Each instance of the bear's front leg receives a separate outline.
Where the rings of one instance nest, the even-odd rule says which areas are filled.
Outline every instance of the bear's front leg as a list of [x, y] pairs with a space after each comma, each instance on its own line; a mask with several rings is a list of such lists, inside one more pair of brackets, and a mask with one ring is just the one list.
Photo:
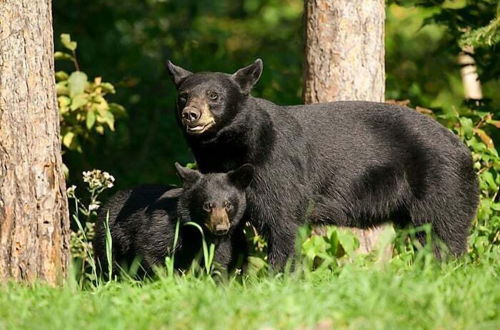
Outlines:
[[231, 262], [232, 250], [231, 238], [219, 238], [214, 241], [215, 248], [214, 252], [213, 265], [214, 270], [218, 271], [224, 274], [227, 274], [229, 266]]

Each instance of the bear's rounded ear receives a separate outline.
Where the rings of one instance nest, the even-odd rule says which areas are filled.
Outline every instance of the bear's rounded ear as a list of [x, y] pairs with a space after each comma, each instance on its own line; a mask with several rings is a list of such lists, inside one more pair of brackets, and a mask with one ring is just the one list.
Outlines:
[[250, 164], [245, 164], [234, 170], [227, 173], [230, 182], [240, 189], [245, 190], [253, 180], [255, 169], [254, 171], [254, 166]]
[[171, 61], [167, 61], [167, 68], [171, 77], [173, 81], [177, 88], [178, 86], [189, 76], [193, 73], [173, 64]]
[[245, 94], [249, 94], [252, 87], [256, 84], [260, 77], [262, 73], [263, 69], [263, 61], [259, 58], [252, 64], [246, 67], [240, 69], [232, 75], [233, 78], [240, 87], [241, 91]]
[[195, 170], [190, 169], [186, 167], [181, 166], [180, 164], [176, 162], [175, 165], [178, 174], [182, 180], [183, 182], [183, 187], [187, 189], [189, 187], [193, 185], [197, 182], [198, 182], [202, 175], [201, 173]]

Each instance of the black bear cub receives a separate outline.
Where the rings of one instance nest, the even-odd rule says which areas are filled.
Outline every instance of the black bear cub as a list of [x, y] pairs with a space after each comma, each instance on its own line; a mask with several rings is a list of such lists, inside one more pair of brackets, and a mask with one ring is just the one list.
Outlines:
[[276, 268], [281, 268], [293, 253], [297, 227], [306, 222], [365, 228], [391, 221], [399, 226], [431, 224], [434, 236], [445, 243], [452, 254], [459, 255], [465, 251], [468, 232], [478, 204], [479, 189], [470, 151], [458, 138], [436, 121], [409, 108], [376, 102], [346, 101], [308, 105], [281, 106], [264, 99], [252, 97], [250, 91], [260, 78], [263, 68], [262, 60], [230, 74], [215, 72], [194, 73], [169, 63], [168, 68], [178, 91], [176, 116], [202, 173], [229, 171], [247, 162], [255, 166], [255, 176], [247, 191], [247, 218], [268, 239], [269, 263]]
[[[183, 188], [178, 188], [166, 185], [144, 185], [131, 189], [117, 192], [99, 211], [94, 242], [94, 248], [98, 266], [103, 274], [107, 274], [109, 265], [106, 250], [107, 227], [111, 236], [113, 273], [118, 274], [121, 269], [127, 269], [135, 259], [140, 260], [142, 269], [146, 274], [151, 274], [155, 266], [164, 266], [166, 257], [174, 257], [174, 267], [178, 270], [188, 269], [202, 247], [202, 238], [199, 229], [185, 224], [193, 221], [203, 228], [205, 239], [215, 245], [215, 264], [223, 271], [230, 271], [245, 262], [247, 251], [245, 238], [239, 227], [245, 224], [241, 221], [246, 208], [245, 190], [253, 178], [253, 169], [252, 165], [244, 165], [233, 171], [226, 173], [216, 173], [203, 175], [197, 171], [185, 168], [176, 163], [176, 168], [183, 182]], [[180, 228], [176, 247], [174, 243], [177, 220]]]

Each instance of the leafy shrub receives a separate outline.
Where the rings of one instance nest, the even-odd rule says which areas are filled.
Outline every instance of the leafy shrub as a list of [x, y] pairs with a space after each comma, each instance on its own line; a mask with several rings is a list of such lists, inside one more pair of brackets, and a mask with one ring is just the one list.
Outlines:
[[62, 34], [60, 38], [62, 45], [66, 48], [66, 52], [59, 51], [55, 53], [55, 60], [66, 60], [71, 61], [74, 65], [76, 71], [69, 73], [62, 71], [56, 72], [56, 83], [57, 97], [61, 119], [61, 132], [63, 148], [82, 152], [82, 142], [91, 140], [94, 134], [104, 134], [106, 130], [114, 131], [115, 127], [115, 119], [126, 115], [125, 109], [121, 105], [108, 102], [106, 98], [109, 94], [115, 94], [115, 88], [111, 83], [102, 81], [102, 77], [97, 77], [90, 81], [85, 73], [81, 71], [76, 56], [77, 42], [72, 41], [69, 34]]

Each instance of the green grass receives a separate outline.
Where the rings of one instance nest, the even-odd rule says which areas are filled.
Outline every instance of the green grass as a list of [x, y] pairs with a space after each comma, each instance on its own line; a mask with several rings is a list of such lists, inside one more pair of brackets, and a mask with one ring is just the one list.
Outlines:
[[62, 288], [52, 288], [44, 285], [24, 286], [10, 283], [0, 288], [0, 329], [264, 329], [313, 328], [320, 325], [340, 329], [500, 329], [500, 281], [498, 277], [499, 249], [495, 249], [479, 261], [457, 261], [440, 264], [425, 259], [410, 266], [396, 260], [384, 265], [348, 264], [334, 271], [307, 272], [299, 274], [253, 277], [216, 284], [210, 277], [165, 277], [150, 283], [115, 282], [102, 285], [92, 290], [82, 291], [70, 283]]

